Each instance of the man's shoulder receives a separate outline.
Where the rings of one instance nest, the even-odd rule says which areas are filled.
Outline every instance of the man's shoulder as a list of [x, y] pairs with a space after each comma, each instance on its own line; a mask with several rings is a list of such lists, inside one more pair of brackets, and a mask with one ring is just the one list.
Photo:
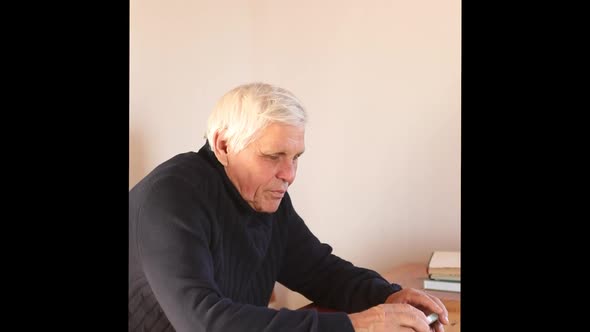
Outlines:
[[191, 152], [180, 153], [165, 161], [156, 167], [139, 182], [131, 191], [148, 191], [155, 186], [168, 186], [172, 185], [176, 186], [197, 187], [201, 188], [204, 187], [214, 186], [220, 179], [213, 164], [199, 153]]
[[214, 167], [209, 160], [206, 159], [202, 154], [191, 151], [178, 154], [164, 162], [154, 169], [155, 172], [159, 172], [160, 174], [175, 175], [184, 174], [190, 176], [197, 176], [195, 177], [211, 175], [215, 171]]

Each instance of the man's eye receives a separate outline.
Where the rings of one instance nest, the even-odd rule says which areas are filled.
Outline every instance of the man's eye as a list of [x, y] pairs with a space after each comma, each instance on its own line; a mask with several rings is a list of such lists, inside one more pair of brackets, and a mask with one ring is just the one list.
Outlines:
[[267, 155], [267, 159], [268, 158], [271, 160], [278, 160], [279, 158], [279, 156], [275, 155]]

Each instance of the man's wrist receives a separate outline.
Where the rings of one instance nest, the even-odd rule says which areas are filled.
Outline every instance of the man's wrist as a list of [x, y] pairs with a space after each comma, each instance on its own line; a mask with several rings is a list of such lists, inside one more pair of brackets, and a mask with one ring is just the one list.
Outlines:
[[391, 283], [391, 285], [393, 288], [393, 292], [390, 294], [392, 294], [399, 291], [403, 289], [401, 285], [395, 283]]
[[385, 299], [384, 303], [391, 303], [390, 299], [393, 295], [394, 294], [402, 290], [402, 289], [401, 285], [393, 283], [391, 283], [392, 290], [390, 294], [389, 293]]

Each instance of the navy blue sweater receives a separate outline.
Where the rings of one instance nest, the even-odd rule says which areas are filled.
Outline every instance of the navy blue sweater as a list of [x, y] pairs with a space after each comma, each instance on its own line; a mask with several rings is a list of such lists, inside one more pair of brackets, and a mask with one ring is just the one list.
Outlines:
[[[180, 154], [158, 166], [129, 192], [129, 331], [354, 331], [346, 313], [361, 311], [384, 302], [387, 296], [401, 288], [397, 285], [389, 283], [374, 271], [357, 267], [333, 254], [330, 246], [322, 243], [313, 235], [295, 211], [286, 193], [277, 211], [271, 214], [255, 212], [242, 198], [206, 143], [197, 153], [191, 152]], [[276, 310], [267, 307], [275, 281], [302, 294], [319, 305], [335, 309], [342, 312], [320, 313], [315, 310]]]

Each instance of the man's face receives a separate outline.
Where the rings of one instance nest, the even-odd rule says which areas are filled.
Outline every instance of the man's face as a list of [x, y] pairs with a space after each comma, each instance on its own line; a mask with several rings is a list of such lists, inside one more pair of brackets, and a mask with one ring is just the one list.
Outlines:
[[296, 175], [298, 158], [304, 151], [304, 128], [276, 123], [272, 123], [265, 128], [257, 140], [251, 143], [244, 149], [238, 153], [228, 152], [225, 170], [228, 176], [243, 198], [255, 211], [271, 213], [276, 211], [289, 185], [293, 183]]

